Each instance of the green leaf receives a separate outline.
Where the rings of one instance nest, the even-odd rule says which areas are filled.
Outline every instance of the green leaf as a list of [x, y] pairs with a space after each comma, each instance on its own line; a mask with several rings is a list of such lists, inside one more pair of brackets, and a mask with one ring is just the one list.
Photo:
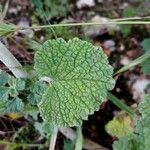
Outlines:
[[8, 84], [9, 82], [9, 86], [14, 88], [18, 91], [21, 91], [25, 89], [25, 80], [20, 78], [12, 78], [14, 77], [10, 78]]
[[19, 98], [18, 97], [13, 99], [9, 101], [8, 101], [7, 105], [6, 112], [19, 112], [23, 111], [24, 107], [24, 105], [23, 101]]
[[[135, 11], [134, 8], [130, 7], [126, 7], [123, 12], [123, 16], [124, 18], [133, 17], [135, 15]], [[121, 32], [123, 33], [125, 37], [128, 36], [131, 31], [132, 25], [120, 25]]]
[[7, 87], [0, 86], [0, 114], [6, 113], [5, 112], [7, 105], [8, 96], [9, 94], [8, 95], [9, 91], [9, 88]]
[[123, 137], [119, 139], [119, 141], [114, 142], [113, 146], [113, 150], [138, 150], [137, 147], [138, 144], [134, 138], [134, 136], [132, 135], [124, 137]]
[[5, 111], [7, 104], [7, 102], [5, 101], [1, 101], [0, 99], [0, 114], [3, 114]]
[[6, 101], [8, 99], [9, 89], [10, 88], [6, 87], [0, 86], [0, 101]]
[[117, 137], [121, 137], [131, 134], [133, 131], [134, 130], [132, 126], [132, 121], [131, 117], [127, 116], [122, 114], [123, 115], [118, 116], [113, 118], [113, 120], [109, 121], [106, 125], [105, 127], [107, 132], [111, 135]]
[[24, 90], [25, 88], [25, 81], [23, 79], [19, 78], [17, 78], [16, 81], [16, 85], [15, 85], [17, 90], [20, 91]]
[[51, 134], [52, 134], [53, 130], [54, 127], [50, 124], [45, 122], [40, 122], [42, 123], [38, 122], [35, 122], [34, 126], [36, 130], [38, 130], [41, 135], [41, 136], [45, 137], [50, 138]]
[[10, 96], [15, 97], [17, 97], [19, 95], [19, 91], [23, 91], [25, 88], [25, 83], [24, 79], [19, 78], [15, 78], [11, 77], [11, 79], [10, 77], [8, 82], [9, 86], [9, 92]]
[[150, 111], [149, 107], [150, 95], [149, 93], [147, 96], [146, 94], [144, 101], [140, 103], [139, 108], [140, 111], [142, 115], [138, 120], [136, 124], [135, 132], [129, 136], [124, 136], [126, 137], [121, 138], [113, 144], [113, 149], [116, 150], [134, 150], [149, 150], [150, 144]]
[[15, 87], [9, 87], [9, 94], [10, 96], [15, 98], [16, 97], [17, 97], [19, 93], [18, 92]]
[[149, 58], [141, 64], [143, 72], [148, 75], [150, 75], [150, 58]]
[[25, 81], [22, 79], [17, 79], [13, 77], [2, 71], [0, 71], [0, 80], [1, 78], [0, 85], [0, 113], [18, 112], [19, 112], [23, 111], [24, 107], [24, 104], [22, 100], [18, 97], [19, 93], [19, 91], [21, 91], [25, 89]]
[[43, 49], [36, 52], [35, 57], [35, 68], [40, 77], [46, 76], [52, 79], [52, 83], [49, 87], [45, 92], [40, 103], [38, 104], [43, 119], [55, 125], [62, 126], [75, 126], [80, 125], [83, 119], [86, 120], [89, 114], [93, 114], [93, 112], [99, 109], [99, 105], [104, 101], [107, 95], [107, 91], [112, 89], [114, 87], [115, 81], [112, 79], [113, 69], [109, 64], [107, 58], [102, 49], [94, 47], [91, 43], [75, 38], [67, 42], [60, 38], [60, 39], [46, 41], [43, 46]]
[[[148, 59], [141, 64], [143, 72], [148, 75], [150, 75], [150, 56]], [[148, 52], [146, 54], [150, 53], [150, 39], [146, 39], [144, 40], [143, 40], [142, 44], [141, 44], [145, 52]]]
[[28, 95], [27, 99], [32, 105], [36, 105], [41, 101], [42, 95], [45, 91], [47, 88], [47, 87], [46, 83], [41, 82], [43, 81], [37, 81], [39, 82], [35, 82], [35, 84], [31, 87], [30, 92], [32, 92]]
[[3, 86], [7, 84], [8, 82], [9, 76], [6, 72], [2, 71], [0, 71], [0, 86]]
[[44, 20], [45, 19], [49, 19], [53, 17], [60, 16], [65, 16], [69, 10], [68, 0], [62, 0], [64, 1], [60, 0], [32, 0], [32, 2], [35, 7], [36, 12], [35, 13], [36, 16], [39, 17]]
[[36, 8], [41, 9], [43, 8], [43, 4], [41, 0], [32, 0], [32, 2], [35, 6]]
[[28, 95], [27, 100], [33, 105], [35, 105], [40, 102], [41, 98], [42, 97], [37, 94], [33, 93], [32, 93]]
[[144, 39], [141, 44], [145, 52], [146, 52], [150, 51], [150, 38], [148, 39]]
[[140, 113], [144, 116], [145, 116], [150, 113], [150, 94], [148, 94], [144, 97], [146, 98], [140, 103], [139, 108]]
[[135, 15], [135, 11], [134, 8], [130, 7], [126, 7], [123, 12], [123, 16], [124, 18], [133, 17]]

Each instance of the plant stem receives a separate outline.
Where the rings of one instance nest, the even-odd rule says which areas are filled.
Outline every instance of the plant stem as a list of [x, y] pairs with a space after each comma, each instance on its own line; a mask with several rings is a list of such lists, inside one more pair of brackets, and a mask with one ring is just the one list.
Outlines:
[[[83, 137], [83, 148], [89, 150], [89, 149], [92, 150], [108, 150], [108, 149], [94, 142], [89, 139], [84, 139]], [[69, 139], [73, 142], [74, 142], [77, 136], [75, 132], [72, 128], [68, 128], [64, 127], [63, 128], [59, 128], [59, 130], [65, 137]]]
[[116, 24], [121, 25], [119, 24], [123, 25], [123, 24], [125, 25], [130, 24], [134, 25], [135, 24], [140, 24], [140, 25], [144, 24], [142, 25], [146, 24], [150, 24], [150, 21], [119, 21], [115, 20], [117, 21], [111, 21], [111, 20], [107, 22], [92, 22], [78, 23], [73, 23], [59, 24], [45, 25], [38, 26], [34, 26], [23, 28], [26, 29], [39, 29], [53, 27], [68, 27], [72, 26], [70, 27], [77, 26], [84, 26], [99, 25], [103, 25], [112, 24]]
[[134, 21], [139, 20], [150, 19], [150, 16], [142, 17], [136, 16], [138, 17], [133, 17], [123, 18], [111, 19], [113, 21]]
[[49, 150], [54, 150], [55, 148], [57, 136], [58, 132], [58, 128], [56, 127], [54, 127], [53, 134], [52, 132], [50, 143]]
[[25, 72], [22, 68], [21, 64], [19, 62], [11, 53], [1, 41], [0, 44], [0, 59], [9, 69], [17, 78], [27, 78], [28, 76], [27, 72]]
[[[53, 24], [34, 26], [26, 27], [14, 26], [14, 28], [11, 27], [10, 31], [15, 32], [15, 31], [19, 31], [27, 29], [36, 29], [51, 28], [51, 29], [54, 34], [54, 35], [56, 39], [56, 34], [54, 32], [53, 27], [66, 27], [81, 26], [85, 26], [100, 25], [114, 24], [119, 25], [135, 25], [133, 24], [138, 25], [136, 24], [143, 25], [150, 24], [150, 16], [146, 16], [148, 17], [134, 17], [126, 18], [110, 19], [106, 20], [106, 22], [83, 22], [67, 23]], [[3, 30], [7, 30], [5, 29], [0, 29]]]
[[69, 128], [65, 127], [61, 127], [60, 129], [59, 127], [59, 130], [64, 136], [72, 141], [74, 141], [76, 139], [76, 135], [75, 131], [71, 128], [67, 127]]
[[77, 137], [75, 146], [75, 150], [82, 150], [83, 144], [83, 140], [82, 131], [82, 127], [80, 126], [78, 127], [77, 128]]

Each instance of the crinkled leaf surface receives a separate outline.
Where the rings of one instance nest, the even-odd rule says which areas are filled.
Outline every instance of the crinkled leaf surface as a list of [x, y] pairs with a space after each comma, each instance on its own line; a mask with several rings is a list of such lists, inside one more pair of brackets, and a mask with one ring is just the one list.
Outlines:
[[9, 88], [8, 87], [0, 86], [0, 101], [6, 101], [8, 99], [9, 93]]
[[91, 43], [75, 38], [67, 42], [60, 38], [55, 40], [49, 40], [44, 43], [43, 47], [36, 52], [35, 57], [35, 68], [38, 74], [43, 77], [44, 76], [50, 77], [52, 79], [52, 83], [45, 92], [40, 103], [39, 104], [39, 108], [42, 116], [45, 121], [48, 121], [55, 125], [62, 126], [75, 126], [81, 124], [82, 119], [87, 119], [88, 115], [99, 109], [99, 105], [104, 101], [107, 95], [107, 91], [113, 89], [115, 81], [112, 78], [113, 68], [109, 64], [107, 58], [102, 49], [94, 47]]
[[0, 85], [0, 112], [1, 114], [13, 112], [20, 112], [24, 110], [24, 103], [22, 99], [18, 97], [19, 95], [19, 91], [22, 91], [25, 87], [25, 81], [22, 79], [16, 79], [5, 72], [4, 71], [0, 71], [0, 80], [1, 78]]
[[144, 97], [146, 98], [140, 103], [139, 108], [140, 113], [144, 116], [147, 116], [145, 115], [150, 114], [150, 94], [148, 94]]
[[119, 139], [119, 141], [114, 142], [113, 146], [113, 150], [137, 150], [137, 146], [138, 144], [134, 138], [134, 136], [132, 135], [128, 135], [130, 136], [126, 136]]
[[9, 77], [8, 74], [2, 71], [0, 71], [0, 86], [4, 86], [8, 81]]
[[42, 95], [47, 87], [47, 84], [42, 82], [43, 81], [37, 81], [37, 83], [36, 81], [32, 87], [31, 85], [30, 93], [27, 98], [28, 101], [33, 105], [37, 105], [41, 100]]
[[21, 91], [25, 89], [25, 81], [23, 79], [19, 78], [10, 78], [8, 82], [9, 86], [14, 88], [15, 89], [19, 91]]
[[35, 129], [37, 129], [39, 131], [40, 135], [43, 135], [41, 136], [49, 138], [51, 135], [54, 129], [54, 127], [50, 124], [46, 122], [41, 122], [43, 123], [37, 122], [36, 121], [34, 125]]
[[115, 142], [113, 145], [113, 149], [116, 150], [145, 150], [149, 150], [150, 146], [150, 108], [149, 110], [150, 102], [150, 94], [149, 94], [147, 95], [146, 95], [144, 100], [143, 100], [139, 106], [139, 109], [142, 115], [142, 117], [137, 121], [136, 126], [135, 132], [132, 134], [119, 139], [119, 141]]
[[24, 110], [24, 105], [23, 101], [19, 98], [18, 97], [10, 101], [8, 101], [6, 110], [4, 111], [9, 112], [20, 112]]

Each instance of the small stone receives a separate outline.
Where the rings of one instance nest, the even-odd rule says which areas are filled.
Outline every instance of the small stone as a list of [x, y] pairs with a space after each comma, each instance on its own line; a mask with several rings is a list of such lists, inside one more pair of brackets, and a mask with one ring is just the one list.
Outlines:
[[[23, 34], [29, 37], [30, 38], [32, 38], [34, 34], [33, 30], [29, 29], [23, 29], [25, 30], [20, 30], [19, 33]], [[22, 27], [26, 28], [24, 27], [29, 27], [29, 22], [26, 18], [22, 18], [18, 23], [18, 26]]]
[[80, 9], [86, 6], [91, 7], [95, 6], [95, 4], [94, 0], [78, 0], [76, 4], [79, 9]]
[[97, 0], [98, 3], [103, 3], [103, 0]]
[[134, 84], [133, 82], [132, 89], [133, 95], [133, 99], [138, 101], [139, 103], [143, 98], [144, 100], [145, 91], [147, 87], [148, 84], [150, 84], [150, 80], [149, 80], [145, 78], [140, 79], [142, 78], [140, 78], [136, 80]]
[[126, 52], [126, 55], [131, 58], [135, 58], [133, 57], [137, 56], [138, 51], [133, 49], [134, 50], [130, 50]]
[[112, 52], [115, 51], [115, 42], [112, 40], [108, 40], [104, 42], [103, 45], [104, 47]]
[[88, 21], [88, 22], [99, 23], [97, 22], [101, 23], [105, 23], [104, 24], [89, 26], [85, 26], [84, 29], [85, 35], [90, 36], [96, 37], [97, 36], [102, 35], [107, 32], [117, 31], [119, 28], [116, 24], [109, 24], [110, 19], [105, 17], [102, 17], [97, 15], [95, 16]]
[[125, 65], [129, 64], [131, 61], [127, 56], [125, 56], [120, 60], [120, 64]]
[[121, 51], [121, 52], [125, 50], [125, 47], [123, 43], [121, 43], [119, 47], [119, 51]]

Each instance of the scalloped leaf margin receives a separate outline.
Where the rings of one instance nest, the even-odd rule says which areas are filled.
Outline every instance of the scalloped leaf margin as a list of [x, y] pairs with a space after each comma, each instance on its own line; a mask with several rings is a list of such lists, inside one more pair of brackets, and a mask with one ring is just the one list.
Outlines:
[[107, 93], [108, 90], [112, 90], [114, 88], [115, 82], [112, 76], [113, 72], [113, 68], [109, 64], [107, 57], [101, 48], [94, 47], [91, 43], [75, 38], [67, 42], [61, 38], [54, 40], [49, 40], [44, 43], [41, 50], [40, 48], [35, 55], [35, 68], [40, 77], [49, 77], [52, 81], [52, 83], [45, 92], [42, 97], [42, 99], [38, 106], [42, 117], [45, 121], [50, 122], [54, 125], [61, 126], [77, 126], [81, 124], [83, 120], [87, 120], [89, 114], [93, 114], [97, 110], [99, 109], [99, 105], [106, 99]]

